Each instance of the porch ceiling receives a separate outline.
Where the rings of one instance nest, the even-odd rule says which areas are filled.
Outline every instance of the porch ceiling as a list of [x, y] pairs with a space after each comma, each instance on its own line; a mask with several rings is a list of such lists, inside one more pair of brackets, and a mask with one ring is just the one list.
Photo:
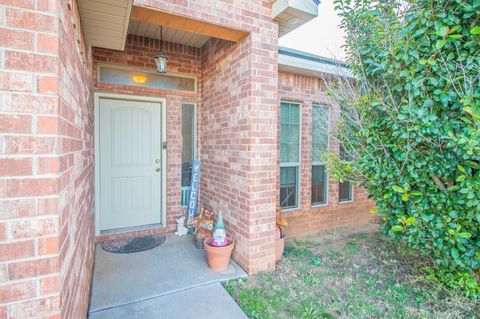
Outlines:
[[134, 0], [79, 0], [78, 3], [84, 34], [88, 45], [118, 50], [123, 50], [124, 48], [133, 1]]
[[[203, 35], [195, 33], [180, 30], [167, 27], [163, 27], [162, 34], [165, 41], [173, 42], [191, 46], [200, 48], [207, 42], [210, 37]], [[161, 26], [159, 25], [148, 23], [143, 21], [133, 20], [130, 23], [128, 30], [128, 33], [131, 34], [148, 37], [149, 38], [160, 39], [160, 32]]]
[[[194, 42], [199, 43], [207, 38], [212, 37], [230, 41], [237, 42], [241, 40], [248, 35], [248, 32], [226, 27], [210, 22], [176, 14], [149, 7], [133, 5], [130, 24], [136, 21], [144, 24], [148, 24], [162, 26], [171, 33], [170, 36], [178, 36], [179, 40], [183, 37], [188, 41], [192, 36], [189, 34], [193, 34], [197, 36]], [[157, 37], [159, 36], [157, 31]]]

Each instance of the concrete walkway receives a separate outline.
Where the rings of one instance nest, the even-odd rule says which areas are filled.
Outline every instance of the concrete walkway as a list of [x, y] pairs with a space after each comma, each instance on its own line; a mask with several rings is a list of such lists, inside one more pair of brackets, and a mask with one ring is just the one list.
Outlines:
[[115, 254], [106, 252], [98, 245], [96, 251], [89, 318], [190, 318], [193, 313], [195, 318], [203, 318], [200, 309], [207, 307], [205, 318], [215, 318], [211, 314], [218, 314], [218, 318], [246, 318], [233, 300], [219, 283], [238, 278], [246, 277], [246, 273], [232, 260], [226, 271], [218, 273], [211, 271], [207, 265], [204, 251], [194, 248], [192, 236], [178, 237], [168, 234], [166, 242], [157, 248], [147, 251], [130, 254]]
[[214, 283], [185, 290], [160, 297], [147, 300], [109, 309], [95, 312], [89, 315], [89, 319], [117, 319], [121, 318], [142, 319], [188, 319], [192, 318], [201, 319], [248, 319], [246, 316], [226, 291], [220, 283]]

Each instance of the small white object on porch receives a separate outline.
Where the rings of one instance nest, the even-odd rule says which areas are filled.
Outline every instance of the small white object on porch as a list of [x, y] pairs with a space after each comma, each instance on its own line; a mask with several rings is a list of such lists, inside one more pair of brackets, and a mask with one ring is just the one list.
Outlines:
[[185, 216], [182, 216], [177, 219], [176, 218], [177, 225], [177, 229], [175, 233], [175, 235], [180, 236], [180, 237], [187, 234], [188, 232], [188, 228], [185, 227]]

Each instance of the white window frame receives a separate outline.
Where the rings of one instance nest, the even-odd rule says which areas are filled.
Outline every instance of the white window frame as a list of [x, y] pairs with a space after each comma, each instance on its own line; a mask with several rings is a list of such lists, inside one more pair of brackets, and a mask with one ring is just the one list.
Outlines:
[[[325, 203], [321, 203], [313, 204], [310, 195], [310, 204], [312, 208], [316, 208], [325, 207], [329, 205], [329, 175], [326, 170], [326, 163], [322, 162], [314, 161], [312, 160], [311, 174], [313, 178], [313, 166], [318, 166], [323, 165], [325, 168]], [[313, 104], [312, 107], [312, 158], [313, 156], [313, 107], [320, 107], [327, 108], [328, 110], [327, 131], [328, 129], [327, 146], [327, 151], [331, 150], [330, 149], [330, 141], [331, 135], [330, 137], [331, 121], [331, 107], [327, 105], [317, 104]], [[311, 180], [310, 189], [314, 182]]]
[[[293, 167], [297, 167], [296, 181], [297, 185], [296, 186], [296, 197], [297, 199], [295, 207], [283, 208], [281, 209], [285, 212], [293, 211], [298, 210], [301, 206], [301, 188], [301, 182], [302, 146], [302, 103], [295, 101], [281, 100], [279, 107], [279, 112], [280, 132], [281, 130], [281, 104], [284, 103], [295, 104], [299, 106], [299, 149], [299, 155], [298, 162], [294, 163], [281, 163], [281, 157], [280, 160], [280, 167], [279, 172], [281, 175], [281, 168]], [[281, 142], [279, 137], [280, 148], [281, 146]], [[280, 182], [278, 186], [281, 186]]]
[[[181, 104], [181, 108], [185, 104], [189, 104], [193, 105], [194, 109], [193, 120], [193, 126], [192, 130], [193, 138], [193, 160], [197, 160], [197, 103], [195, 102], [182, 101]], [[183, 137], [181, 134], [181, 148], [183, 148]], [[185, 208], [189, 205], [181, 205], [182, 208]], [[182, 193], [182, 188], [185, 186], [180, 185], [181, 191]]]

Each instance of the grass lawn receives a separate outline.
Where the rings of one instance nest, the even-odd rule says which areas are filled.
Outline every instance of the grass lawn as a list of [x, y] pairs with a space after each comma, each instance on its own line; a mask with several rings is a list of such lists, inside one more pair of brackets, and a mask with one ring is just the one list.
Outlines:
[[339, 230], [287, 241], [284, 257], [279, 263], [276, 271], [258, 274], [249, 278], [228, 283], [226, 288], [249, 318], [356, 318], [480, 318], [480, 302], [471, 300], [449, 290], [434, 280], [429, 280], [427, 270], [432, 262], [408, 248], [376, 232], [371, 227], [359, 233], [351, 230]]

